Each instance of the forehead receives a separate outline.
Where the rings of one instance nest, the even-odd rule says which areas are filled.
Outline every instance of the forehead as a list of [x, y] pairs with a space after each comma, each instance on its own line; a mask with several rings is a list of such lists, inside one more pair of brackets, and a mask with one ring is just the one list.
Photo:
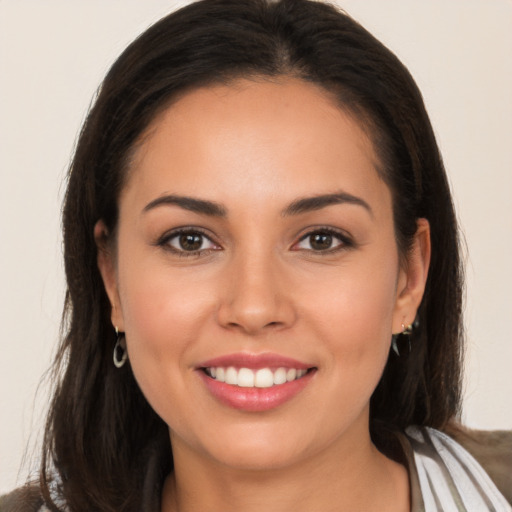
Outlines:
[[358, 120], [337, 105], [334, 97], [318, 86], [296, 79], [285, 79], [278, 81], [263, 81], [240, 80], [230, 84], [201, 88], [183, 95], [156, 118], [137, 147], [126, 189], [146, 193], [148, 201], [163, 193], [191, 194], [200, 193], [216, 200], [227, 200], [231, 197], [253, 196], [258, 193], [281, 195], [283, 201], [292, 200], [298, 195], [329, 192], [333, 190], [351, 188], [346, 192], [371, 193], [372, 189], [383, 185], [376, 170], [377, 161], [372, 144]]

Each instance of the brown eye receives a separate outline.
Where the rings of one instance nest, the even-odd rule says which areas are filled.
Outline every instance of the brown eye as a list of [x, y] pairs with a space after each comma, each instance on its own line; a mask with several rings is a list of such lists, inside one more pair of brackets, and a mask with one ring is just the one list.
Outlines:
[[326, 233], [316, 233], [309, 236], [309, 242], [312, 249], [318, 251], [326, 250], [331, 248], [333, 243], [333, 235]]
[[302, 237], [302, 239], [294, 246], [294, 250], [304, 250], [314, 252], [331, 252], [335, 250], [351, 247], [353, 245], [348, 237], [340, 233], [326, 229], [324, 230], [320, 229], [320, 230], [313, 231]]
[[196, 251], [200, 249], [203, 243], [203, 236], [199, 234], [195, 233], [186, 233], [188, 234], [183, 234], [179, 236], [179, 245], [182, 250], [189, 251]]
[[221, 248], [204, 234], [200, 232], [191, 230], [181, 231], [166, 237], [162, 240], [161, 245], [169, 247], [174, 252], [183, 255], [204, 252], [211, 250], [218, 250]]

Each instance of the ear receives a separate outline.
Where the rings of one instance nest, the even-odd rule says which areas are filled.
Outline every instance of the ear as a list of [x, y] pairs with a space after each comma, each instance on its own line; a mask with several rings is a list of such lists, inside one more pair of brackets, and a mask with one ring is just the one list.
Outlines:
[[108, 230], [101, 219], [95, 224], [94, 231], [94, 236], [97, 248], [97, 264], [109, 299], [112, 306], [111, 319], [113, 326], [124, 332], [124, 323], [119, 296], [118, 283], [117, 277], [115, 256], [109, 243]]
[[406, 326], [413, 323], [424, 293], [427, 279], [431, 253], [430, 232], [429, 222], [423, 218], [417, 220], [417, 228], [412, 246], [405, 263], [400, 270], [397, 289], [397, 296], [393, 321], [393, 333], [398, 333], [403, 331], [402, 324]]

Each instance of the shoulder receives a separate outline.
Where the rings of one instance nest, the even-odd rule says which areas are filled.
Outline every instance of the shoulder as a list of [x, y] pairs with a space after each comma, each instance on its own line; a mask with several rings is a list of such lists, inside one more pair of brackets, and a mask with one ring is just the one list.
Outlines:
[[44, 506], [44, 502], [39, 489], [38, 485], [26, 485], [15, 490], [6, 495], [0, 496], [0, 512], [46, 512], [48, 509]]
[[491, 510], [511, 510], [507, 502], [512, 502], [512, 432], [502, 431], [485, 432], [479, 431], [471, 431], [454, 424], [443, 432], [427, 427], [409, 427], [406, 431], [413, 454], [414, 462], [423, 496], [434, 500], [445, 499], [470, 503], [481, 503], [481, 510], [489, 510], [488, 506], [492, 504]]
[[461, 445], [476, 459], [510, 503], [512, 503], [512, 430], [499, 430], [491, 431], [473, 430], [457, 425], [451, 425], [444, 430], [452, 438]]

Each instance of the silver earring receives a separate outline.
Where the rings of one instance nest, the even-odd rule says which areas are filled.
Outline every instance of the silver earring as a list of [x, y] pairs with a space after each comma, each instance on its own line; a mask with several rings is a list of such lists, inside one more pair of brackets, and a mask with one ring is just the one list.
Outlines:
[[114, 347], [113, 354], [113, 362], [117, 369], [123, 367], [128, 357], [128, 354], [126, 349], [126, 345], [124, 333], [120, 333], [116, 325], [115, 330], [117, 338], [116, 343]]

